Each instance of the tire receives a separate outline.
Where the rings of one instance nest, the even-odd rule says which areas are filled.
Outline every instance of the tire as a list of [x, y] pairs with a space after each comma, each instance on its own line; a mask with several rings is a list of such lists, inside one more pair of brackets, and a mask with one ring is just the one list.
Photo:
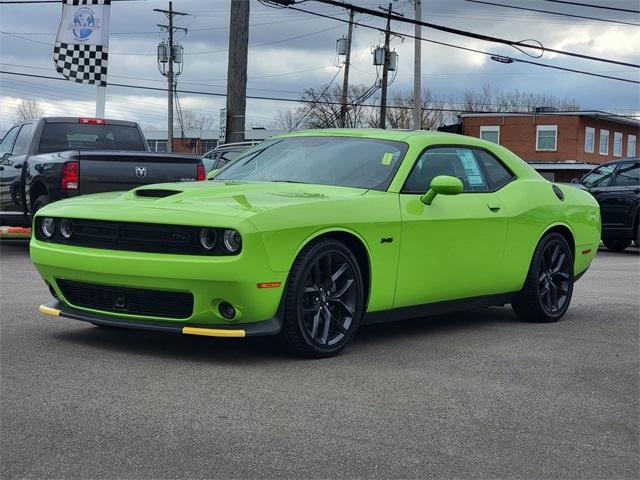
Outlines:
[[524, 321], [540, 323], [548, 323], [558, 321], [565, 313], [570, 303], [574, 284], [573, 263], [573, 254], [565, 238], [558, 233], [550, 233], [541, 240], [534, 254], [523, 288], [512, 305], [517, 316]]
[[626, 249], [630, 245], [631, 241], [630, 239], [608, 238], [610, 239], [603, 239], [603, 243], [609, 250], [614, 251], [622, 251]]
[[333, 356], [343, 350], [358, 329], [364, 311], [364, 295], [362, 274], [356, 258], [351, 251], [344, 243], [331, 239], [325, 239], [311, 243], [302, 250], [296, 259], [289, 274], [285, 291], [283, 328], [281, 334], [285, 344], [294, 354], [310, 358], [323, 358]]
[[44, 194], [39, 196], [38, 196], [32, 205], [32, 209], [31, 216], [33, 217], [37, 211], [49, 203], [50, 203], [48, 195]]

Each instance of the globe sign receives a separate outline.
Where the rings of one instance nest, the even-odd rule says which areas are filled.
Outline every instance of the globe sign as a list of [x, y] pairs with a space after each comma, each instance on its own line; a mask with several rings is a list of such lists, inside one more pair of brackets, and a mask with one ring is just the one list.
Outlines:
[[80, 8], [76, 13], [73, 20], [73, 33], [77, 40], [87, 40], [93, 32], [96, 26], [96, 22], [92, 10], [85, 8]]

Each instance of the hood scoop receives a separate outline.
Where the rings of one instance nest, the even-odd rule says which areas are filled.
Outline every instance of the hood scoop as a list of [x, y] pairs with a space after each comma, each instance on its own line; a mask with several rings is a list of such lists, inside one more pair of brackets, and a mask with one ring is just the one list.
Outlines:
[[180, 190], [158, 189], [140, 189], [135, 191], [135, 195], [139, 197], [163, 198], [178, 194], [183, 192]]

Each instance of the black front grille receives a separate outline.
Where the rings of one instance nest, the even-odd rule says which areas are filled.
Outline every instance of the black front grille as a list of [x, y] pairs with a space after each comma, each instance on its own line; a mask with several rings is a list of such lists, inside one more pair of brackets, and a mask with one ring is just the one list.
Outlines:
[[213, 255], [218, 256], [237, 255], [240, 251], [230, 252], [224, 248], [222, 240], [224, 228], [210, 228], [216, 232], [218, 240], [213, 248], [209, 250], [202, 248], [198, 239], [201, 227], [177, 225], [78, 219], [70, 219], [72, 233], [69, 238], [63, 237], [60, 232], [61, 218], [55, 218], [57, 227], [54, 236], [46, 239], [41, 230], [43, 217], [36, 217], [35, 235], [38, 240], [77, 246], [115, 250], [138, 251], [142, 252], [196, 255]]
[[185, 292], [176, 292], [108, 286], [74, 281], [57, 279], [56, 281], [63, 295], [68, 302], [75, 306], [111, 312], [158, 317], [175, 318], [187, 318], [191, 316], [193, 309], [193, 294]]

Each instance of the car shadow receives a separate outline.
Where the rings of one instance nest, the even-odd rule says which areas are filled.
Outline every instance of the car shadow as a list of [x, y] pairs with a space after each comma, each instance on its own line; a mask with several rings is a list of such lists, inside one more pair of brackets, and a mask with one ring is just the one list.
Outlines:
[[614, 251], [610, 250], [605, 247], [600, 247], [598, 250], [598, 255], [606, 254], [613, 255], [617, 255], [640, 256], [640, 249], [636, 247], [629, 247], [624, 250], [620, 251]]
[[[51, 338], [84, 347], [141, 356], [150, 356], [166, 358], [182, 361], [208, 361], [213, 363], [244, 364], [253, 364], [257, 361], [278, 363], [304, 360], [289, 353], [278, 337], [260, 337], [240, 339], [231, 339], [204, 337], [118, 328], [104, 328], [82, 323], [76, 329], [53, 333]], [[420, 336], [430, 336], [447, 335], [456, 330], [476, 329], [516, 321], [510, 308], [486, 308], [444, 315], [362, 326], [353, 341], [344, 354], [357, 353], [360, 346], [380, 344], [391, 344]]]

